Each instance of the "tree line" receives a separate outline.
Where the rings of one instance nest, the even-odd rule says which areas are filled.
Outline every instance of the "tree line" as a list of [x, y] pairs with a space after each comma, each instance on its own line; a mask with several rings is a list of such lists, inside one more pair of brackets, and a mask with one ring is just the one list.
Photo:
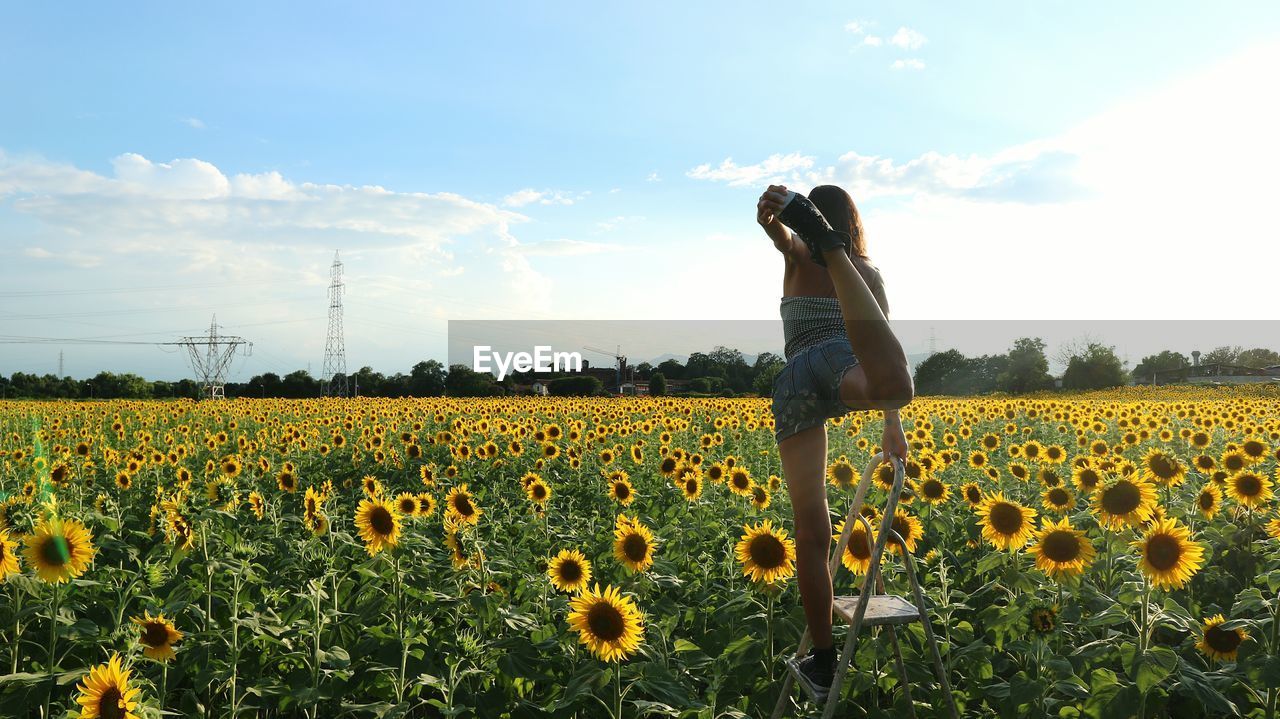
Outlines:
[[[1134, 383], [1151, 383], [1155, 372], [1187, 368], [1193, 363], [1183, 354], [1167, 350], [1143, 358], [1133, 369], [1127, 369], [1112, 347], [1085, 340], [1064, 346], [1056, 357], [1066, 370], [1059, 379], [1050, 374], [1046, 346], [1040, 338], [1018, 338], [1005, 354], [968, 357], [953, 349], [933, 354], [918, 365], [914, 375], [918, 395], [975, 395], [999, 392], [1017, 394], [1055, 389], [1074, 390], [1104, 389]], [[434, 359], [415, 363], [408, 373], [385, 375], [366, 366], [346, 377], [350, 392], [377, 397], [490, 396], [519, 394], [536, 380], [545, 383], [551, 394], [580, 396], [604, 393], [603, 383], [593, 377], [578, 375], [552, 377], [515, 372], [500, 383], [490, 373], [476, 372], [466, 365], [445, 366]], [[694, 352], [684, 363], [672, 358], [656, 364], [645, 362], [634, 366], [634, 379], [648, 382], [652, 394], [666, 394], [669, 380], [682, 380], [682, 393], [694, 396], [768, 396], [785, 359], [766, 351], [749, 362], [740, 350], [719, 346], [708, 352]], [[7, 378], [0, 374], [0, 398], [55, 399], [101, 399], [200, 398], [202, 385], [193, 380], [151, 381], [132, 373], [100, 372], [89, 380], [16, 372]], [[226, 384], [227, 397], [312, 398], [324, 395], [324, 383], [303, 369], [285, 374], [263, 373], [243, 382]], [[1219, 363], [1257, 368], [1280, 365], [1280, 353], [1264, 348], [1243, 349], [1238, 347], [1218, 347], [1200, 357], [1201, 364]]]

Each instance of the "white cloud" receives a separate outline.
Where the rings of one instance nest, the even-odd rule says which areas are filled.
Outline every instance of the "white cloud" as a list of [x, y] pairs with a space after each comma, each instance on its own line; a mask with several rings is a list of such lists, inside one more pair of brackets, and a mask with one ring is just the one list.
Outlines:
[[526, 256], [570, 256], [594, 254], [619, 250], [619, 246], [614, 244], [582, 241], [569, 239], [556, 239], [530, 243], [521, 243], [512, 250]]
[[905, 27], [900, 27], [890, 39], [889, 42], [894, 45], [905, 49], [912, 50], [920, 48], [927, 42], [927, 38], [922, 34], [915, 30]]
[[657, 182], [661, 180], [658, 171], [652, 171], [646, 178], [646, 182]]
[[575, 197], [566, 191], [554, 190], [535, 190], [531, 188], [524, 188], [503, 198], [502, 202], [505, 206], [514, 207], [520, 207], [535, 203], [543, 205], [572, 205], [575, 201], [583, 199], [591, 193], [587, 191], [579, 194]]
[[23, 256], [38, 260], [48, 260], [71, 265], [78, 268], [92, 268], [101, 264], [103, 258], [76, 251], [52, 252], [44, 247], [29, 247], [24, 249]]
[[194, 129], [205, 129], [205, 123], [198, 118], [192, 117], [187, 117], [182, 119], [183, 123]]
[[792, 176], [813, 166], [814, 158], [794, 153], [785, 155], [773, 154], [760, 163], [749, 165], [739, 165], [730, 158], [726, 158], [719, 166], [714, 168], [709, 164], [700, 165], [690, 170], [686, 174], [689, 178], [726, 182], [731, 186], [770, 184], [781, 178]]
[[[191, 157], [161, 163], [131, 152], [115, 158], [107, 175], [32, 156], [13, 156], [0, 151], [0, 235], [27, 244], [27, 251], [14, 253], [33, 265], [101, 266], [115, 284], [154, 284], [157, 276], [177, 282], [211, 279], [280, 285], [278, 290], [255, 288], [264, 308], [274, 309], [281, 296], [296, 296], [298, 285], [322, 283], [334, 248], [343, 248], [344, 259], [381, 278], [407, 277], [414, 283], [432, 279], [447, 281], [455, 299], [444, 308], [469, 315], [482, 297], [488, 312], [510, 317], [547, 311], [554, 289], [529, 257], [597, 252], [594, 243], [563, 242], [522, 246], [511, 229], [528, 218], [513, 211], [448, 192], [428, 193], [400, 192], [377, 186], [334, 185], [292, 181], [278, 172], [227, 174], [211, 163]], [[44, 280], [69, 281], [65, 267]], [[470, 267], [466, 277], [457, 277], [462, 266]]]
[[621, 226], [638, 222], [646, 219], [642, 216], [628, 216], [620, 215], [596, 223], [597, 227], [606, 232], [611, 231]]
[[873, 35], [868, 35], [864, 37], [863, 44], [874, 47], [878, 47], [882, 45], [883, 41], [881, 37]]
[[865, 27], [863, 23], [856, 21], [850, 21], [845, 24], [844, 29], [849, 32], [857, 34], [863, 34], [865, 31]]
[[889, 67], [895, 70], [923, 70], [926, 66], [922, 60], [914, 58], [895, 60]]

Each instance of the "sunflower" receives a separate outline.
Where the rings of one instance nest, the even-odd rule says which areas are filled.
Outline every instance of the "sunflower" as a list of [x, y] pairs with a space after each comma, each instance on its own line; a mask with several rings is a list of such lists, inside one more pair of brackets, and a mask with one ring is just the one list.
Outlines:
[[361, 499], [355, 514], [355, 523], [360, 536], [366, 542], [366, 549], [370, 556], [374, 556], [384, 549], [392, 549], [397, 545], [401, 531], [401, 524], [396, 507], [390, 501], [381, 498], [373, 499]]
[[1028, 619], [1031, 629], [1037, 633], [1042, 635], [1051, 633], [1057, 627], [1057, 612], [1056, 607], [1044, 606], [1039, 606], [1032, 609], [1028, 615]]
[[1141, 553], [1139, 567], [1156, 588], [1181, 588], [1204, 563], [1204, 549], [1200, 544], [1190, 540], [1190, 531], [1171, 517], [1152, 524], [1146, 531], [1142, 539], [1136, 540], [1131, 545]]
[[248, 497], [248, 503], [250, 508], [258, 520], [262, 520], [265, 515], [265, 502], [263, 497], [258, 491], [251, 491]]
[[79, 716], [83, 719], [139, 719], [138, 715], [133, 713], [138, 703], [135, 698], [141, 689], [129, 687], [130, 670], [124, 670], [121, 664], [121, 657], [114, 652], [107, 663], [94, 666], [77, 687], [80, 693], [76, 701], [82, 706]]
[[1089, 494], [1099, 487], [1103, 481], [1102, 473], [1096, 467], [1091, 464], [1084, 464], [1076, 467], [1073, 471], [1072, 481], [1082, 494]]
[[1075, 507], [1076, 503], [1075, 498], [1071, 491], [1064, 486], [1054, 486], [1045, 490], [1042, 495], [1042, 503], [1046, 510], [1062, 513], [1069, 511]]
[[1142, 470], [1143, 478], [1159, 486], [1177, 486], [1185, 479], [1186, 469], [1180, 461], [1174, 456], [1157, 447], [1149, 450], [1143, 459]]
[[132, 623], [141, 627], [140, 642], [144, 647], [144, 655], [154, 660], [163, 662], [172, 659], [175, 655], [172, 645], [179, 641], [183, 638], [183, 633], [177, 630], [174, 624], [162, 614], [153, 617], [147, 611], [142, 618], [136, 617], [132, 618]]
[[[904, 509], [898, 508], [891, 522], [891, 528], [902, 538], [907, 552], [914, 552], [917, 544], [923, 535], [923, 530], [918, 518], [908, 513]], [[903, 552], [903, 547], [891, 536], [888, 540], [888, 547], [891, 551], [899, 553]]]
[[1280, 540], [1280, 517], [1277, 517], [1270, 520], [1265, 526], [1267, 533], [1274, 539]]
[[614, 555], [617, 560], [633, 572], [641, 572], [646, 570], [653, 564], [654, 545], [652, 532], [645, 526], [638, 522], [624, 521], [620, 517], [615, 530]]
[[61, 583], [83, 574], [96, 553], [89, 530], [79, 520], [51, 518], [43, 520], [35, 527], [35, 531], [24, 539], [26, 559], [35, 569], [40, 579], [49, 583]]
[[280, 472], [276, 478], [278, 488], [282, 491], [290, 493], [296, 492], [298, 485], [297, 477], [293, 472], [286, 469]]
[[625, 507], [631, 504], [635, 498], [634, 488], [629, 479], [625, 477], [619, 477], [611, 480], [609, 484], [609, 494], [610, 498]]
[[451, 489], [446, 498], [447, 512], [463, 523], [476, 524], [483, 513], [479, 506], [475, 504], [473, 497], [469, 491], [468, 485], [464, 483]]
[[1227, 493], [1237, 502], [1252, 509], [1269, 501], [1273, 495], [1271, 480], [1263, 474], [1249, 471], [1244, 471], [1231, 476], [1227, 481]]
[[701, 496], [703, 487], [701, 476], [695, 472], [684, 476], [680, 481], [680, 488], [686, 500], [692, 503], [697, 501]]
[[1221, 613], [1204, 621], [1202, 628], [1202, 637], [1195, 647], [1211, 659], [1219, 661], [1235, 661], [1239, 646], [1250, 637], [1247, 632], [1240, 628], [1230, 629], [1223, 629], [1222, 625], [1227, 622]]
[[843, 489], [847, 489], [853, 486], [856, 475], [856, 471], [850, 462], [842, 457], [831, 463], [827, 470], [827, 475], [830, 483], [835, 486]]
[[758, 510], [764, 510], [771, 504], [771, 494], [764, 486], [757, 485], [752, 488], [752, 495], [751, 500], [754, 507]]
[[917, 494], [927, 503], [935, 505], [945, 502], [950, 496], [950, 487], [935, 477], [928, 477], [919, 484]]
[[1240, 446], [1240, 450], [1245, 456], [1249, 463], [1254, 464], [1264, 461], [1267, 457], [1270, 447], [1263, 441], [1255, 438], [1251, 438], [1244, 441]]
[[1241, 471], [1251, 463], [1248, 458], [1243, 452], [1238, 449], [1231, 449], [1224, 452], [1220, 460], [1221, 467], [1229, 473], [1235, 473]]
[[539, 479], [530, 483], [526, 488], [526, 495], [529, 500], [539, 505], [545, 505], [552, 495], [552, 489], [543, 481]]
[[1095, 493], [1093, 500], [1094, 509], [1098, 516], [1099, 524], [1118, 531], [1127, 526], [1139, 526], [1150, 517], [1156, 506], [1155, 488], [1150, 484], [1135, 475], [1117, 479], [1107, 484]]
[[592, 575], [591, 562], [578, 550], [562, 550], [549, 562], [547, 572], [552, 584], [557, 590], [567, 593], [577, 593], [586, 590]]
[[421, 517], [428, 517], [435, 513], [436, 505], [436, 500], [429, 492], [421, 492], [416, 495], [417, 509], [415, 515]]
[[1215, 516], [1220, 509], [1223, 495], [1221, 489], [1215, 484], [1211, 482], [1207, 482], [1202, 488], [1198, 494], [1195, 501], [1196, 508], [1205, 519], [1210, 520]]
[[417, 495], [407, 492], [402, 492], [395, 498], [395, 506], [398, 514], [408, 517], [413, 517], [418, 516], [418, 512], [419, 504]]
[[1064, 517], [1057, 522], [1046, 522], [1026, 549], [1027, 552], [1034, 555], [1037, 568], [1049, 575], [1051, 579], [1059, 580], [1081, 574], [1092, 561], [1095, 555], [1095, 551], [1091, 541], [1080, 531], [1073, 528], [1068, 519]]
[[975, 507], [982, 502], [984, 496], [982, 491], [978, 484], [974, 482], [965, 483], [961, 488], [961, 494], [970, 507]]
[[727, 485], [732, 492], [740, 496], [747, 497], [751, 496], [751, 491], [755, 484], [749, 472], [745, 467], [740, 466], [736, 466], [728, 471]]
[[1036, 510], [1021, 505], [1016, 501], [1005, 499], [1002, 493], [996, 492], [985, 499], [975, 510], [979, 517], [979, 523], [982, 528], [982, 536], [998, 548], [1011, 550], [1023, 547], [1034, 531], [1032, 520], [1036, 515]]
[[594, 588], [585, 590], [571, 601], [572, 610], [568, 620], [570, 628], [578, 633], [580, 642], [586, 645], [591, 653], [603, 661], [618, 661], [628, 657], [636, 652], [643, 637], [643, 617], [631, 598], [622, 596], [617, 588], [608, 586], [602, 591], [597, 584]]
[[8, 533], [4, 530], [0, 528], [0, 583], [3, 583], [9, 575], [16, 574], [20, 571], [19, 561], [16, 552], [16, 542], [12, 541]]
[[378, 498], [382, 496], [384, 491], [382, 483], [375, 477], [371, 475], [367, 475], [361, 478], [362, 490], [366, 497], [371, 498]]
[[[842, 563], [849, 571], [860, 575], [866, 573], [870, 563], [871, 548], [868, 541], [868, 536], [865, 526], [860, 522], [855, 522], [850, 532], [849, 540], [842, 554]], [[838, 541], [844, 530], [845, 523], [842, 519], [833, 529], [833, 539]]]
[[757, 526], [743, 525], [744, 533], [736, 546], [736, 555], [743, 567], [743, 574], [751, 577], [752, 581], [770, 584], [789, 578], [794, 572], [796, 555], [794, 541], [788, 538], [785, 530], [773, 528], [771, 520], [765, 520]]

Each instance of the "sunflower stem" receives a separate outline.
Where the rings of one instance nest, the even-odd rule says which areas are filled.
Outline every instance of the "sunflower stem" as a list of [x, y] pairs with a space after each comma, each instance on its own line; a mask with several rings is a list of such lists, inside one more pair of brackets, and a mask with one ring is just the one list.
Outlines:
[[614, 709], [615, 707], [614, 719], [621, 719], [622, 715], [622, 696], [620, 684], [621, 664], [619, 663], [614, 666], [614, 678], [615, 700]]
[[19, 666], [21, 642], [21, 631], [20, 618], [22, 607], [22, 601], [23, 591], [19, 588], [14, 588], [15, 602], [12, 658], [11, 663], [11, 674], [17, 674]]
[[[1137, 661], [1142, 662], [1148, 647], [1149, 639], [1148, 623], [1149, 617], [1149, 606], [1151, 587], [1145, 572], [1141, 572], [1143, 588], [1142, 599], [1140, 606], [1139, 640]], [[1144, 719], [1147, 692], [1143, 692], [1140, 697], [1137, 715], [1138, 719]]]
[[167, 686], [168, 660], [162, 661], [161, 678], [157, 699], [158, 703], [158, 707], [163, 714], [164, 709]]
[[394, 575], [393, 583], [395, 606], [395, 625], [400, 648], [400, 664], [396, 688], [397, 705], [402, 702], [405, 688], [405, 677], [407, 662], [407, 648], [404, 635], [403, 610], [402, 603], [402, 581], [399, 554], [393, 551]]
[[46, 696], [43, 715], [46, 718], [50, 717], [50, 712], [52, 697], [56, 684], [55, 655], [57, 635], [57, 622], [60, 599], [60, 582], [54, 582], [53, 587], [53, 597], [48, 644], [48, 669], [50, 680], [49, 690]]

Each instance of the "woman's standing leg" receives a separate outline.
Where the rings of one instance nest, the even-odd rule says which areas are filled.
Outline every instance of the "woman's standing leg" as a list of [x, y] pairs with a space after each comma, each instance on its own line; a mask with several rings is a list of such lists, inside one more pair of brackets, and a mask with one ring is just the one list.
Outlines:
[[832, 536], [825, 477], [827, 452], [826, 423], [800, 431], [778, 443], [783, 472], [793, 507], [795, 532], [797, 577], [806, 619], [815, 648], [820, 650], [832, 647], [832, 621], [833, 587], [828, 565]]

